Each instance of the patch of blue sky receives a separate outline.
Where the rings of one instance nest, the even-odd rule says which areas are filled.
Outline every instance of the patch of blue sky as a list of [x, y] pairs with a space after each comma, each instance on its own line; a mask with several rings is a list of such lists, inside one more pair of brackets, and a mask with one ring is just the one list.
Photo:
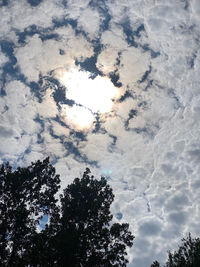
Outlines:
[[116, 218], [119, 220], [121, 220], [123, 216], [123, 214], [119, 212], [119, 213], [116, 214]]
[[45, 216], [44, 214], [40, 221], [40, 226], [42, 230], [44, 230], [46, 225], [48, 221], [48, 215], [45, 214]]

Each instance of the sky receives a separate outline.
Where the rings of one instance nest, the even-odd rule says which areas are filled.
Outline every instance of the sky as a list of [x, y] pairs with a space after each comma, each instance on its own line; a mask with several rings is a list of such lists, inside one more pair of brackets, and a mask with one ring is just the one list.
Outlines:
[[132, 248], [128, 250], [129, 263], [127, 267], [148, 267], [156, 259], [162, 263], [166, 260], [167, 251], [176, 249], [181, 239], [191, 232], [193, 236], [199, 236], [200, 196], [199, 192], [200, 188], [200, 88], [199, 84], [200, 62], [200, 0], [122, 0], [0, 0], [0, 163], [8, 161], [14, 166], [26, 166], [33, 161], [50, 156], [51, 162], [61, 176], [62, 186], [67, 186], [76, 177], [80, 177], [87, 166], [96, 177], [105, 176], [113, 189], [115, 200], [111, 208], [116, 222], [129, 222], [131, 230], [136, 237]]

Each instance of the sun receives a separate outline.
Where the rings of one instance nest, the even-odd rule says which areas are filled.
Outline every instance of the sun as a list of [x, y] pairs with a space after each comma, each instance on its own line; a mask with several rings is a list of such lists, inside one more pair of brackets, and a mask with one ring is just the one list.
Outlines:
[[77, 128], [82, 129], [89, 128], [92, 124], [95, 119], [95, 115], [98, 113], [100, 114], [105, 113], [111, 111], [115, 100], [119, 98], [120, 94], [120, 89], [114, 86], [108, 77], [97, 76], [94, 78], [91, 77], [91, 73], [90, 72], [74, 69], [69, 71], [63, 70], [59, 70], [56, 75], [61, 83], [65, 86], [66, 90], [66, 98], [74, 101], [76, 103], [71, 107], [66, 105], [62, 105], [63, 109], [62, 115], [65, 113], [66, 119], [70, 124]]
[[90, 128], [94, 120], [94, 116], [91, 111], [84, 107], [75, 105], [72, 107], [71, 107], [67, 105], [62, 105], [62, 116], [67, 120], [68, 124], [70, 124], [72, 128], [75, 128], [79, 130], [82, 130]]

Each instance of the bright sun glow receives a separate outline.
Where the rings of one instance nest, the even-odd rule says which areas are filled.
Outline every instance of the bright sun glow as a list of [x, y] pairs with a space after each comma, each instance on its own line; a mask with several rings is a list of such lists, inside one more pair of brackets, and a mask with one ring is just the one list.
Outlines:
[[76, 128], [81, 129], [89, 128], [92, 123], [94, 120], [94, 115], [87, 109], [81, 106], [76, 106], [70, 107], [66, 105], [63, 105], [63, 114], [71, 125]]
[[105, 113], [111, 111], [113, 104], [113, 100], [118, 98], [120, 94], [119, 89], [115, 87], [111, 81], [108, 78], [99, 76], [95, 77], [94, 79], [90, 78], [91, 73], [84, 71], [79, 71], [74, 69], [70, 71], [59, 71], [58, 76], [60, 81], [66, 88], [66, 98], [73, 100], [77, 104], [72, 107], [65, 107], [66, 113], [66, 117], [68, 121], [79, 128], [87, 128], [91, 125], [94, 120], [94, 113]]

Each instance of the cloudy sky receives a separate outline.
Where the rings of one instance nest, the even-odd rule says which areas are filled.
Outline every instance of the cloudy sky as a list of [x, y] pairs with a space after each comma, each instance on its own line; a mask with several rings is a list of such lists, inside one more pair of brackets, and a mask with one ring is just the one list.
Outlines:
[[97, 177], [105, 175], [114, 190], [115, 198], [112, 208], [115, 220], [121, 222], [128, 222], [136, 238], [134, 245], [129, 251], [129, 267], [148, 267], [155, 259], [165, 262], [167, 250], [176, 248], [181, 238], [190, 232], [195, 236], [200, 235], [199, 223], [200, 211], [200, 119], [200, 88], [199, 84], [200, 62], [200, 0], [194, 0], [76, 0], [0, 0], [0, 145], [0, 162], [9, 161], [14, 166], [25, 166], [31, 162], [49, 156], [57, 171], [61, 176], [63, 187], [71, 182], [76, 176], [80, 176], [87, 165]]

